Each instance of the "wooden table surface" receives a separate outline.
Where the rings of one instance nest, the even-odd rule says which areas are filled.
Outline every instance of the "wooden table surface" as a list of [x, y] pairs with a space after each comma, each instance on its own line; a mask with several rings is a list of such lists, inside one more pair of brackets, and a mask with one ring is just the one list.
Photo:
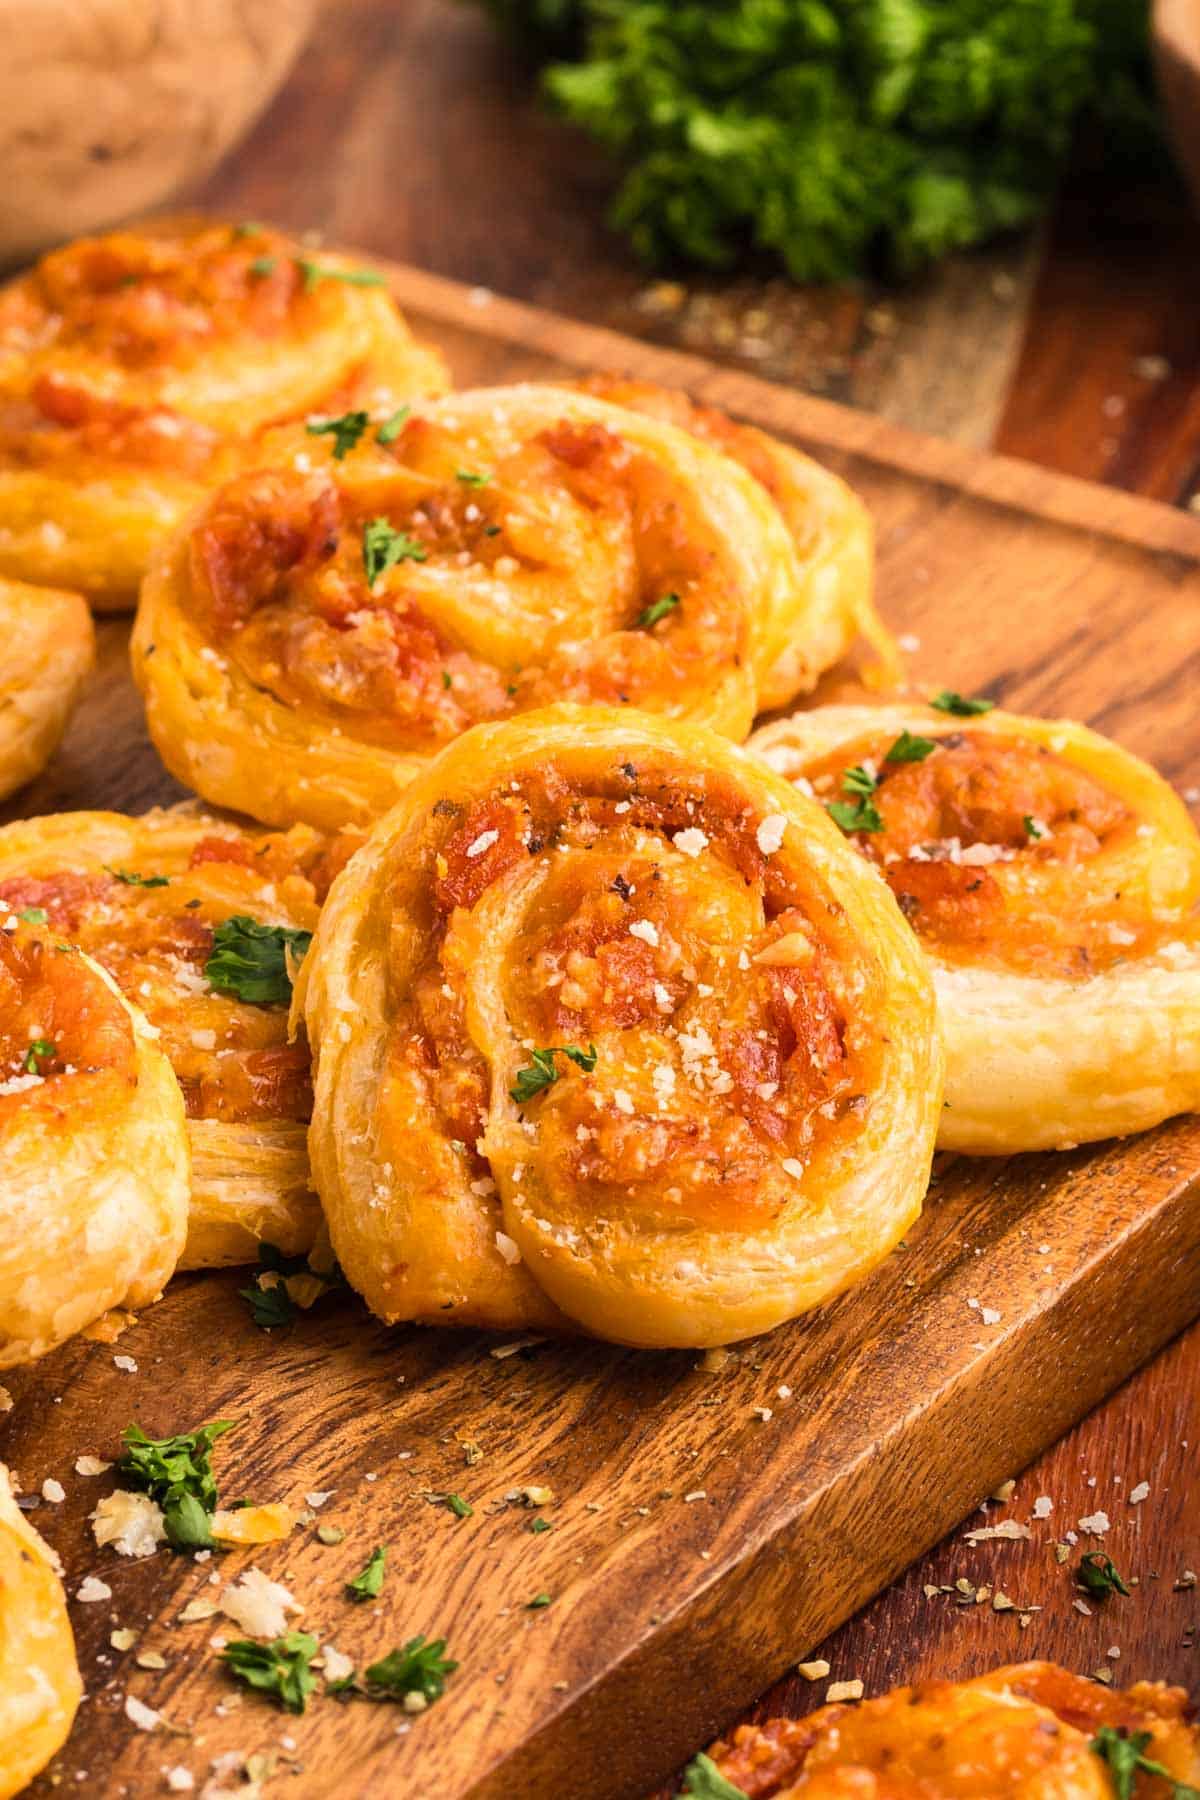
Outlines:
[[[529, 82], [473, 9], [451, 0], [328, 0], [314, 37], [284, 91], [249, 140], [196, 197], [213, 208], [302, 228], [575, 316], [716, 358], [915, 426], [1183, 505], [1200, 485], [1200, 232], [1177, 193], [1116, 193], [1080, 169], [1044, 231], [950, 263], [907, 291], [796, 288], [782, 279], [649, 278], [604, 227], [607, 169], [596, 149], [540, 112]], [[870, 1693], [919, 1675], [969, 1675], [1004, 1660], [1048, 1655], [1088, 1674], [1107, 1664], [1118, 1683], [1156, 1674], [1200, 1689], [1195, 1641], [1200, 1591], [1180, 1578], [1200, 1566], [1200, 1327], [1193, 1329], [1018, 1479], [1011, 1504], [988, 1507], [992, 1518], [1029, 1519], [1038, 1496], [1054, 1508], [1030, 1541], [966, 1546], [958, 1531], [824, 1644], [811, 1647], [839, 1679], [861, 1677]], [[1101, 1508], [1113, 1522], [1105, 1544], [1136, 1590], [1085, 1615], [1052, 1540]], [[825, 1688], [791, 1676], [766, 1695], [754, 1715], [806, 1712]], [[997, 1588], [1034, 1615], [1031, 1624], [972, 1596], [977, 1587]], [[1127, 1495], [1144, 1481], [1150, 1496], [1133, 1506]], [[929, 1593], [962, 1580], [971, 1590]]]

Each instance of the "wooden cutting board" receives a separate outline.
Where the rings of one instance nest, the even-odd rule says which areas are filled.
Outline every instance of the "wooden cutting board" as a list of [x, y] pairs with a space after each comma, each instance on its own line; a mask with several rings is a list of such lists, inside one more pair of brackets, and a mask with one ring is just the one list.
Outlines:
[[[31, 1493], [53, 1475], [68, 1498], [31, 1516], [63, 1556], [72, 1595], [88, 1572], [112, 1585], [112, 1602], [72, 1606], [87, 1697], [53, 1780], [86, 1793], [141, 1796], [166, 1791], [163, 1770], [181, 1763], [202, 1783], [214, 1756], [275, 1751], [280, 1795], [429, 1800], [634, 1800], [1200, 1312], [1200, 1121], [1186, 1118], [1135, 1140], [1064, 1155], [944, 1164], [907, 1245], [859, 1289], [807, 1319], [750, 1344], [718, 1375], [691, 1354], [634, 1353], [591, 1344], [534, 1344], [506, 1355], [482, 1336], [381, 1328], [350, 1298], [330, 1300], [283, 1332], [258, 1332], [237, 1295], [238, 1275], [183, 1276], [116, 1346], [80, 1341], [6, 1381], [16, 1404], [0, 1430], [0, 1450]], [[906, 433], [869, 417], [407, 269], [392, 272], [416, 331], [444, 346], [459, 385], [614, 371], [679, 385], [810, 448], [848, 476], [876, 514], [882, 611], [913, 648], [914, 675], [1030, 711], [1079, 716], [1155, 762], [1183, 790], [1200, 783], [1200, 521], [1136, 499]], [[85, 1516], [109, 1482], [74, 1474], [78, 1454], [112, 1455], [129, 1420], [164, 1435], [219, 1415], [244, 1421], [217, 1452], [224, 1495], [291, 1500], [333, 1489], [318, 1518], [347, 1532], [337, 1547], [301, 1527], [287, 1544], [200, 1565], [166, 1553], [135, 1563], [95, 1549]], [[177, 1624], [179, 1609], [255, 1560], [306, 1604], [303, 1625], [365, 1664], [411, 1635], [445, 1636], [460, 1668], [428, 1714], [317, 1697], [299, 1720], [232, 1686], [209, 1646], [222, 1621]], [[106, 806], [135, 810], [180, 795], [150, 750], [126, 667], [126, 624], [104, 624], [100, 668], [55, 765], [21, 799], [21, 811]], [[389, 1580], [379, 1602], [353, 1607], [341, 1588], [380, 1543], [389, 1545]], [[165, 1714], [184, 1735], [142, 1734], [122, 1714], [127, 1692]], [[148, 1672], [108, 1644], [115, 1626], [132, 1627], [168, 1667]], [[544, 1534], [508, 1495], [528, 1485], [552, 1488]], [[462, 1521], [426, 1495], [459, 1492], [475, 1510]]]

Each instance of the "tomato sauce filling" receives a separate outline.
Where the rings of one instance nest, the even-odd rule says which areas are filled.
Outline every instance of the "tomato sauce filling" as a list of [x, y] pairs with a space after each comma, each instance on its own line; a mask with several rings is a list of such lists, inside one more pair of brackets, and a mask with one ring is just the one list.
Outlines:
[[[1137, 818], [1112, 790], [1053, 750], [1035, 742], [964, 730], [936, 738], [936, 748], [919, 761], [888, 760], [894, 737], [858, 743], [852, 754], [844, 748], [807, 770], [816, 798], [850, 810], [841, 822], [862, 853], [881, 870], [918, 935], [947, 960], [989, 964], [1022, 973], [1077, 976], [1105, 968], [1122, 956], [1140, 953], [1152, 928], [1135, 897], [1122, 895], [1119, 879], [1105, 873], [1105, 858], [1128, 850], [1136, 836]], [[866, 828], [853, 828], [854, 808], [861, 799]], [[871, 791], [864, 794], [861, 778], [846, 778], [849, 769], [865, 773]]]
[[130, 1019], [118, 999], [69, 947], [57, 944], [36, 930], [0, 930], [0, 1119], [11, 1118], [31, 1104], [70, 1105], [79, 1097], [78, 1078], [90, 1076], [136, 1084], [135, 1052]]
[[515, 939], [503, 947], [501, 981], [509, 1029], [522, 1049], [555, 1047], [554, 1077], [520, 1106], [579, 1209], [634, 1209], [666, 1226], [736, 1227], [775, 1216], [817, 1151], [858, 1134], [879, 1050], [868, 1024], [874, 977], [829, 913], [812, 896], [798, 896], [757, 843], [758, 820], [733, 791], [698, 779], [693, 793], [629, 766], [610, 794], [583, 794], [550, 771], [470, 807], [456, 823], [436, 860], [434, 946], [415, 980], [403, 983], [392, 1045], [425, 1075], [426, 1090], [446, 1136], [473, 1151], [486, 1123], [492, 1075], [467, 1030], [466, 996], [481, 943], [473, 912], [507, 883], [531, 880]]
[[[306, 1043], [288, 1041], [288, 1010], [285, 1004], [256, 1004], [211, 987], [205, 972], [217, 928], [234, 915], [278, 917], [279, 902], [286, 897], [289, 912], [312, 923], [333, 876], [357, 843], [351, 836], [327, 843], [308, 833], [299, 845], [283, 833], [256, 838], [215, 832], [199, 838], [184, 857], [177, 848], [157, 860], [150, 835], [142, 852], [146, 866], [121, 872], [64, 870], [0, 879], [0, 901], [15, 912], [32, 909], [46, 913], [48, 929], [62, 933], [101, 963], [160, 1033], [160, 1042], [180, 1082], [189, 1116], [238, 1123], [308, 1120], [311, 1109], [310, 1059]], [[166, 876], [166, 885], [145, 886], [120, 875]]]
[[[884, 1779], [889, 1800], [908, 1800], [931, 1792], [968, 1799], [1009, 1795], [1018, 1781], [1057, 1771], [1074, 1794], [1080, 1775], [1091, 1792], [1093, 1772], [1101, 1767], [1088, 1745], [1105, 1724], [1124, 1733], [1152, 1732], [1146, 1755], [1185, 1776], [1192, 1773], [1195, 1754], [1191, 1732], [1180, 1717], [1181, 1690], [1112, 1692], [1054, 1665], [1034, 1664], [962, 1684], [934, 1681], [896, 1690], [855, 1708], [834, 1704], [802, 1719], [781, 1718], [739, 1728], [730, 1740], [713, 1745], [711, 1755], [723, 1776], [752, 1800], [783, 1800], [787, 1795], [859, 1793], [852, 1771], [869, 1780], [871, 1795], [883, 1795], [873, 1776]], [[1011, 1693], [1054, 1715], [1017, 1710], [1004, 1698]], [[825, 1772], [842, 1771], [845, 1779], [826, 1786]], [[1068, 1734], [1056, 1729], [1055, 1720], [1070, 1729]]]
[[[285, 470], [245, 477], [224, 487], [191, 538], [191, 602], [216, 643], [249, 679], [287, 705], [313, 712], [366, 741], [397, 749], [434, 747], [473, 725], [568, 697], [595, 703], [683, 703], [692, 688], [708, 690], [712, 670], [739, 666], [744, 622], [736, 580], [691, 500], [667, 471], [601, 426], [561, 423], [484, 467], [479, 448], [420, 418], [410, 423], [369, 477], [346, 470]], [[518, 612], [492, 630], [508, 595]]]
[[[44, 256], [32, 272], [0, 296], [0, 348], [31, 345], [35, 374], [17, 379], [0, 397], [0, 455], [11, 467], [74, 464], [92, 458], [202, 477], [221, 441], [217, 433], [161, 402], [128, 403], [118, 393], [121, 376], [135, 376], [140, 394], [153, 393], [162, 380], [240, 342], [252, 349], [302, 327], [308, 311], [322, 303], [310, 292], [303, 265], [286, 238], [264, 228], [211, 227], [173, 236], [123, 232], [75, 242]], [[118, 389], [87, 372], [87, 359], [94, 359], [117, 378]], [[43, 366], [48, 352], [61, 353], [62, 367]]]

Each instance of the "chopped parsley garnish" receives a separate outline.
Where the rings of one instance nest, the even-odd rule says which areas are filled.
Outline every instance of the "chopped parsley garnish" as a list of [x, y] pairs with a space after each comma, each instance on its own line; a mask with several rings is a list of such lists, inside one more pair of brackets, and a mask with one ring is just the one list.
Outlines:
[[277, 265], [277, 258], [272, 255], [263, 255], [253, 259], [248, 266], [248, 273], [257, 278], [263, 278], [273, 273]]
[[748, 1800], [744, 1791], [726, 1779], [708, 1756], [702, 1753], [695, 1757], [684, 1772], [684, 1787], [674, 1800]]
[[322, 280], [330, 280], [353, 286], [368, 287], [386, 285], [386, 278], [379, 272], [363, 269], [342, 270], [326, 266], [313, 259], [298, 256], [293, 260], [303, 279], [303, 291], [310, 294]]
[[649, 629], [680, 605], [680, 596], [674, 592], [669, 592], [645, 607], [637, 619], [638, 628]]
[[576, 1046], [549, 1046], [531, 1051], [532, 1062], [517, 1071], [515, 1082], [509, 1091], [511, 1098], [520, 1104], [525, 1102], [553, 1084], [560, 1076], [554, 1062], [555, 1055], [563, 1055], [585, 1072], [592, 1072], [596, 1065], [598, 1053], [593, 1042], [586, 1052]]
[[533, 1534], [542, 1534], [554, 1530], [551, 1522], [539, 1516], [528, 1523], [526, 1529]]
[[459, 1668], [457, 1661], [445, 1659], [446, 1639], [428, 1641], [420, 1634], [366, 1669], [365, 1678], [369, 1691], [380, 1697], [403, 1699], [410, 1694], [420, 1694], [428, 1705], [440, 1698], [444, 1691], [446, 1677]]
[[924, 760], [938, 748], [936, 740], [912, 733], [903, 728], [901, 733], [883, 757], [886, 762], [899, 763], [919, 762]]
[[[314, 1277], [327, 1289], [344, 1286], [344, 1278], [336, 1263], [329, 1273], [313, 1269], [306, 1255], [288, 1257], [276, 1246], [267, 1241], [258, 1244], [259, 1270], [251, 1287], [237, 1291], [249, 1306], [253, 1323], [261, 1329], [272, 1329], [292, 1323], [297, 1315], [298, 1308], [286, 1284], [288, 1277], [295, 1275]], [[277, 1278], [264, 1284], [261, 1277], [266, 1273]]]
[[261, 235], [264, 228], [258, 221], [249, 220], [236, 223], [232, 229], [232, 236], [234, 241], [238, 241], [247, 237]]
[[366, 1565], [358, 1575], [346, 1583], [347, 1594], [357, 1601], [377, 1598], [381, 1593], [385, 1574], [386, 1554], [386, 1547], [378, 1546], [372, 1553]]
[[203, 970], [210, 985], [219, 992], [228, 993], [245, 1002], [262, 1005], [290, 1003], [293, 982], [292, 969], [301, 963], [311, 943], [312, 933], [302, 930], [263, 924], [245, 915], [235, 915], [215, 928], [211, 952]]
[[341, 460], [356, 446], [369, 424], [369, 414], [364, 410], [353, 410], [337, 416], [310, 418], [306, 423], [306, 431], [311, 435], [331, 435], [334, 439], [332, 453], [335, 460]]
[[223, 1418], [189, 1432], [157, 1440], [148, 1437], [135, 1422], [121, 1434], [126, 1449], [117, 1464], [117, 1474], [124, 1484], [144, 1491], [162, 1508], [168, 1541], [179, 1550], [211, 1547], [210, 1522], [219, 1500], [211, 1463], [212, 1450], [215, 1442], [239, 1422]]
[[541, 1591], [525, 1603], [525, 1610], [542, 1610], [552, 1605], [552, 1596], [547, 1592]]
[[492, 479], [491, 471], [472, 471], [460, 468], [455, 470], [455, 477], [462, 484], [469, 487], [478, 488], [488, 485]]
[[452, 680], [449, 670], [442, 669], [442, 684], [445, 691], [450, 691], [452, 687]]
[[854, 797], [846, 801], [840, 800], [826, 803], [826, 812], [844, 833], [881, 831], [885, 828], [883, 818], [870, 798], [878, 788], [878, 779], [861, 765], [853, 765], [844, 772], [842, 783], [842, 791]]
[[45, 908], [37, 907], [28, 907], [18, 912], [18, 917], [22, 922], [34, 924], [47, 924], [49, 919], [49, 913]]
[[460, 1495], [456, 1493], [445, 1493], [432, 1496], [435, 1504], [441, 1505], [454, 1514], [457, 1519], [464, 1520], [473, 1516], [474, 1508]]
[[137, 872], [109, 865], [103, 865], [104, 871], [124, 885], [149, 889], [163, 888], [169, 885], [169, 878], [161, 875], [143, 875]]
[[378, 579], [391, 567], [405, 560], [420, 562], [427, 560], [427, 550], [418, 540], [393, 528], [386, 519], [379, 517], [364, 524], [362, 543], [363, 560], [368, 586], [373, 588]]
[[397, 439], [411, 413], [411, 406], [403, 405], [378, 426], [375, 435], [376, 442], [382, 445], [389, 445]]
[[877, 778], [862, 765], [852, 765], [843, 774], [842, 787], [844, 792], [858, 796], [868, 796], [874, 793], [879, 785]]
[[1102, 1551], [1089, 1551], [1083, 1555], [1076, 1571], [1076, 1580], [1093, 1597], [1103, 1599], [1115, 1592], [1128, 1597], [1131, 1591], [1119, 1573], [1110, 1557]]
[[1143, 1752], [1152, 1741], [1151, 1732], [1128, 1733], [1123, 1729], [1105, 1725], [1100, 1728], [1089, 1747], [1105, 1764], [1112, 1775], [1116, 1800], [1133, 1800], [1137, 1775], [1143, 1773], [1159, 1777], [1170, 1783], [1170, 1800], [1198, 1800], [1200, 1790], [1189, 1784], [1177, 1781], [1163, 1765], [1146, 1757]]
[[317, 1680], [311, 1669], [311, 1663], [319, 1648], [318, 1640], [306, 1632], [291, 1632], [268, 1643], [240, 1640], [230, 1641], [222, 1651], [222, 1659], [235, 1677], [249, 1686], [274, 1696], [285, 1710], [295, 1713], [304, 1713], [309, 1696], [316, 1690]]
[[1023, 816], [1023, 824], [1027, 837], [1032, 841], [1040, 841], [1049, 835], [1045, 826], [1033, 816], [1028, 814]]
[[929, 705], [935, 709], [956, 716], [965, 717], [978, 716], [991, 712], [997, 703], [991, 699], [965, 697], [952, 690], [943, 689], [929, 699]]
[[40, 1074], [39, 1059], [46, 1060], [53, 1058], [56, 1054], [56, 1045], [50, 1039], [38, 1038], [31, 1043], [26, 1053], [23, 1065], [25, 1072], [32, 1074]]

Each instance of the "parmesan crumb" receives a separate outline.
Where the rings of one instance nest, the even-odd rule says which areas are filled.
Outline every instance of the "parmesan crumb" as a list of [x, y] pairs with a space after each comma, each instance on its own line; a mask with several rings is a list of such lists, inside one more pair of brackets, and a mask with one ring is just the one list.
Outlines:
[[161, 1716], [158, 1712], [146, 1705], [134, 1695], [126, 1695], [124, 1703], [124, 1715], [139, 1729], [147, 1732], [153, 1732], [161, 1722]]
[[138, 1365], [135, 1359], [128, 1355], [118, 1354], [113, 1357], [114, 1366], [125, 1372], [134, 1373], [138, 1372]]
[[797, 1665], [797, 1672], [805, 1679], [812, 1682], [826, 1678], [830, 1674], [831, 1665], [824, 1658], [801, 1663]]
[[1130, 1492], [1128, 1496], [1128, 1504], [1138, 1506], [1148, 1498], [1151, 1488], [1148, 1483], [1144, 1481], [1137, 1484]]
[[1078, 1522], [1080, 1530], [1100, 1537], [1110, 1529], [1110, 1521], [1108, 1515], [1102, 1509], [1093, 1514], [1080, 1518]]
[[141, 1558], [152, 1556], [166, 1537], [164, 1516], [158, 1505], [147, 1494], [119, 1489], [99, 1501], [90, 1517], [96, 1541], [99, 1547], [112, 1546], [122, 1556]]
[[90, 1576], [85, 1577], [76, 1593], [76, 1600], [85, 1604], [101, 1602], [112, 1598], [112, 1588], [98, 1577]]
[[255, 1566], [244, 1572], [237, 1582], [226, 1587], [221, 1597], [220, 1610], [250, 1636], [265, 1639], [272, 1639], [283, 1635], [287, 1629], [287, 1615], [301, 1613], [304, 1609], [287, 1589], [280, 1584], [272, 1581]]
[[41, 1491], [44, 1499], [51, 1504], [60, 1504], [66, 1499], [65, 1490], [60, 1482], [52, 1478], [46, 1478], [43, 1482]]
[[696, 857], [706, 848], [709, 842], [707, 834], [699, 828], [691, 827], [674, 833], [672, 841], [676, 848], [690, 857]]
[[75, 1470], [79, 1475], [87, 1477], [98, 1476], [111, 1468], [112, 1464], [91, 1455], [83, 1454], [78, 1457], [74, 1465]]
[[763, 856], [771, 856], [781, 848], [784, 838], [787, 821], [783, 814], [770, 814], [762, 820], [756, 830], [756, 843]]
[[847, 1681], [832, 1683], [826, 1691], [825, 1700], [826, 1704], [856, 1702], [863, 1697], [864, 1685], [861, 1679], [853, 1679]]
[[521, 1261], [521, 1255], [520, 1248], [512, 1237], [498, 1229], [495, 1234], [495, 1243], [498, 1251], [505, 1262], [513, 1267]]
[[499, 830], [492, 829], [479, 834], [467, 848], [466, 855], [468, 859], [475, 859], [482, 855], [499, 840]]
[[638, 919], [631, 922], [628, 933], [644, 942], [651, 947], [658, 947], [660, 942], [659, 933], [653, 922], [647, 919]]

